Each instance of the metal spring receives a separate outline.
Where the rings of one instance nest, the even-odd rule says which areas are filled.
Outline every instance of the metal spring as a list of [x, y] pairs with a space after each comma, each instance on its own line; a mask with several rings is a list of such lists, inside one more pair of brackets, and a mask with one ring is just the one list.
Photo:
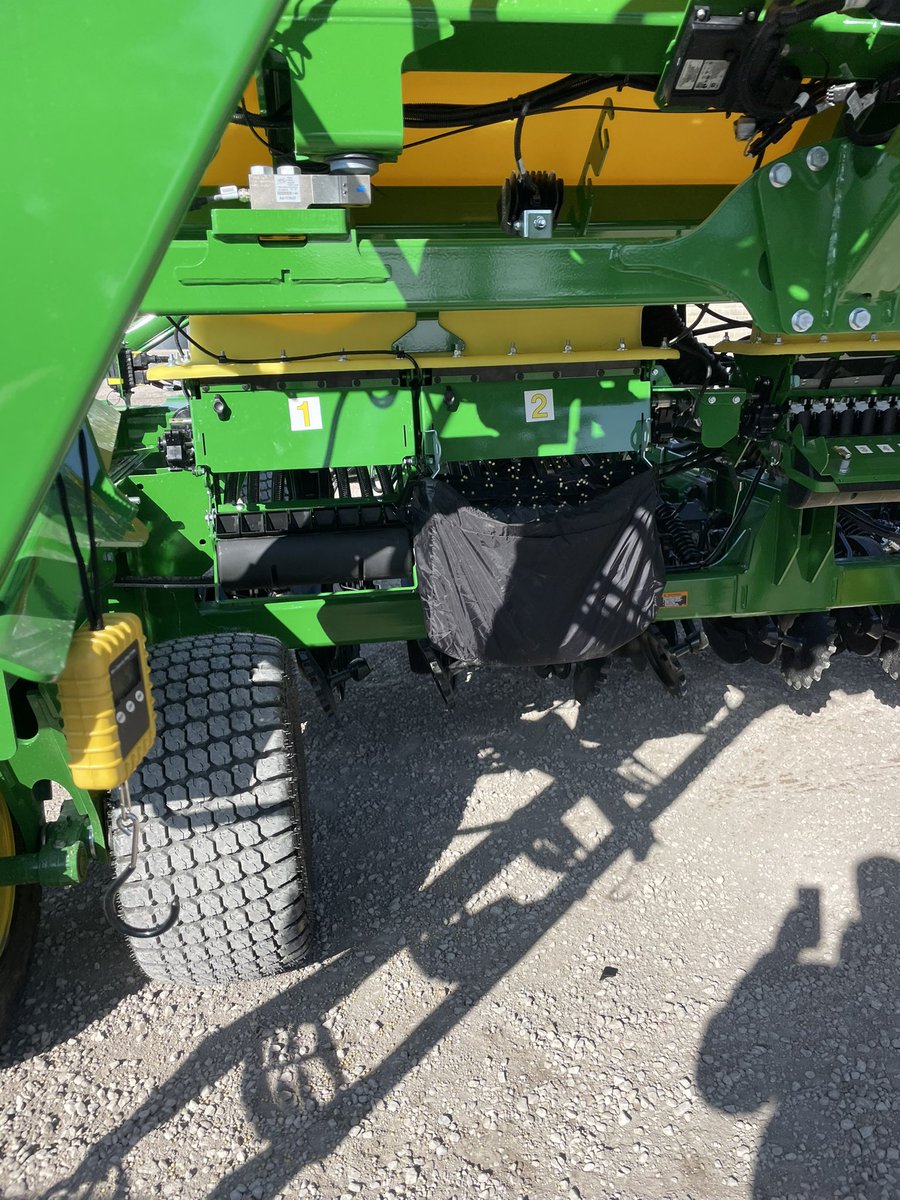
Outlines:
[[674, 553], [676, 561], [682, 563], [691, 563], [700, 561], [700, 553], [693, 537], [678, 514], [677, 510], [671, 503], [663, 501], [658, 504], [656, 511], [657, 524], [663, 540]]

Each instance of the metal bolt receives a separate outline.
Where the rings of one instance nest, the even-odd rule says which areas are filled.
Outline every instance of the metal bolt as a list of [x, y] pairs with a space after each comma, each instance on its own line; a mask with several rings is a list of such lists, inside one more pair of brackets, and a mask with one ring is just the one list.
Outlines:
[[827, 343], [828, 341], [828, 336], [825, 334], [821, 334], [819, 338], [819, 342], [822, 343]]
[[710, 405], [715, 405], [716, 403], [716, 397], [714, 396], [709, 396], [707, 399], [707, 403]]
[[871, 313], [865, 308], [860, 307], [852, 310], [849, 316], [849, 324], [852, 329], [858, 331], [864, 330], [870, 323], [871, 319]]
[[806, 155], [806, 162], [807, 166], [811, 171], [816, 172], [823, 170], [827, 165], [830, 159], [829, 153], [826, 147], [821, 145], [817, 145], [810, 148]]
[[563, 349], [563, 353], [572, 353], [572, 346], [571, 341], [567, 338]]
[[785, 187], [790, 181], [792, 177], [792, 170], [789, 164], [783, 162], [779, 162], [772, 165], [768, 173], [769, 180], [772, 186], [778, 188]]
[[511, 342], [508, 352], [508, 355], [512, 356], [517, 354], [517, 347], [515, 342]]
[[698, 21], [704, 22], [708, 20], [710, 15], [709, 9], [705, 7], [698, 7], [696, 11], [695, 16]]
[[775, 345], [779, 345], [783, 344], [783, 339], [780, 334], [775, 336], [774, 343]]
[[533, 218], [532, 222], [533, 228], [541, 230], [546, 227], [546, 219], [542, 216], [537, 216]]
[[805, 333], [812, 327], [814, 320], [813, 314], [809, 310], [801, 309], [792, 314], [791, 325], [793, 330], [799, 333]]
[[261, 175], [270, 175], [274, 174], [274, 168], [269, 165], [262, 165], [258, 164], [250, 166], [250, 175], [260, 176]]
[[738, 405], [742, 402], [740, 396], [732, 396], [732, 405]]
[[460, 343], [455, 343], [452, 351], [452, 355], [455, 359], [461, 357], [462, 353], [462, 348]]
[[277, 174], [281, 176], [296, 175], [302, 174], [300, 167], [294, 164], [285, 164], [277, 167]]
[[621, 352], [626, 350], [626, 343], [624, 338], [620, 338], [617, 349]]

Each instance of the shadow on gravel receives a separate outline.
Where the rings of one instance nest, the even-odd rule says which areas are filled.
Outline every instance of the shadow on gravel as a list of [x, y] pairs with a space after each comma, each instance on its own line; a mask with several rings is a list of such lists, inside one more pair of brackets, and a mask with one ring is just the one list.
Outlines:
[[102, 891], [112, 877], [110, 869], [95, 866], [87, 882], [77, 887], [44, 888], [41, 903], [41, 916], [26, 987], [15, 1016], [0, 1050], [0, 1067], [10, 1066], [74, 1037], [116, 1008], [120, 1001], [146, 984], [125, 943], [107, 924], [102, 914]]
[[772, 1103], [775, 1110], [760, 1147], [753, 1187], [754, 1200], [809, 1196], [822, 1200], [894, 1200], [900, 1192], [900, 929], [900, 862], [890, 858], [862, 860], [857, 869], [860, 918], [846, 929], [837, 965], [803, 964], [798, 960], [802, 951], [819, 945], [819, 889], [800, 889], [797, 906], [787, 915], [773, 947], [739, 983], [728, 1003], [709, 1023], [698, 1063], [698, 1088], [707, 1102], [731, 1114], [750, 1113]]
[[[224, 1175], [208, 1194], [212, 1200], [229, 1200], [242, 1194], [268, 1200], [282, 1192], [303, 1165], [324, 1160], [398, 1084], [624, 854], [645, 860], [654, 848], [654, 822], [757, 717], [780, 704], [815, 712], [820, 702], [786, 693], [780, 678], [754, 666], [731, 668], [700, 662], [694, 673], [695, 687], [683, 704], [669, 701], [650, 678], [614, 680], [605, 696], [580, 712], [572, 729], [573, 708], [554, 707], [558, 685], [518, 673], [476, 674], [451, 714], [392, 667], [386, 680], [374, 676], [349, 696], [341, 729], [312, 714], [307, 732], [310, 779], [315, 811], [320, 905], [329, 918], [320, 929], [320, 946], [332, 957], [223, 1029], [208, 1034], [151, 1097], [90, 1149], [80, 1166], [45, 1197], [138, 1197], [123, 1161], [142, 1138], [162, 1127], [226, 1073], [240, 1066], [246, 1115], [266, 1144], [265, 1151]], [[432, 1004], [416, 1027], [385, 1036], [386, 1052], [361, 1072], [341, 1056], [326, 1024], [327, 1013], [380, 972], [400, 953], [411, 954], [434, 985]], [[532, 798], [495, 823], [477, 825], [477, 804], [460, 831], [460, 818], [473, 789], [496, 772], [530, 772]], [[466, 906], [521, 855], [556, 875], [543, 897], [526, 903], [507, 898], [469, 913]], [[699, 735], [696, 746], [672, 773], [662, 779], [643, 768], [640, 749], [648, 738]], [[611, 826], [590, 850], [574, 839], [566, 825], [567, 814], [587, 796]], [[851, 1021], [850, 1003], [864, 1003], [864, 958], [858, 936], [841, 1018]], [[598, 985], [615, 988], [615, 955], [601, 961], [596, 964]], [[890, 682], [869, 671], [861, 688], [890, 696]], [[790, 1088], [790, 1053], [783, 1053], [776, 1095]], [[824, 1013], [817, 1011], [803, 1047], [812, 1056]], [[444, 858], [438, 875], [431, 870], [460, 832], [466, 838]], [[864, 674], [857, 663], [849, 673], [850, 687]], [[786, 997], [779, 1011], [788, 1022], [791, 1007]], [[897, 942], [885, 930], [884, 954]], [[714, 1059], [725, 1051], [717, 1042], [710, 1051]], [[850, 1023], [847, 1044], [858, 1041]], [[735, 684], [722, 703], [724, 684]]]

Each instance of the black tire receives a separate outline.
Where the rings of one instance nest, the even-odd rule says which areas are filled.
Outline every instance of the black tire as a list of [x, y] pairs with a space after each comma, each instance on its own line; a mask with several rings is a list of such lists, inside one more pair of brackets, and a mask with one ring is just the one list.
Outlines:
[[[294, 656], [276, 639], [245, 634], [214, 634], [182, 639], [157, 646], [150, 652], [158, 728], [155, 746], [131, 780], [132, 803], [142, 819], [140, 867], [120, 892], [120, 914], [127, 923], [141, 928], [162, 922], [177, 894], [182, 909], [174, 928], [156, 938], [129, 938], [138, 965], [154, 980], [184, 984], [213, 985], [268, 976], [300, 965], [309, 952], [312, 936], [310, 829], [299, 707], [299, 673]], [[110, 821], [112, 858], [117, 873], [129, 863], [130, 836], [120, 832]]]

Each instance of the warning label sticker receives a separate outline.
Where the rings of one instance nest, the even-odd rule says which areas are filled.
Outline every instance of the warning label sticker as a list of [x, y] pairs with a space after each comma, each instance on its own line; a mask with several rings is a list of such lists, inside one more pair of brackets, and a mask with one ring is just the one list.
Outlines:
[[680, 608], [687, 606], [688, 600], [688, 592], [684, 591], [674, 592], [663, 593], [661, 599], [660, 607], [664, 609]]
[[678, 76], [675, 86], [675, 91], [692, 91], [715, 92], [721, 90], [730, 65], [730, 61], [723, 59], [693, 59], [686, 59]]

